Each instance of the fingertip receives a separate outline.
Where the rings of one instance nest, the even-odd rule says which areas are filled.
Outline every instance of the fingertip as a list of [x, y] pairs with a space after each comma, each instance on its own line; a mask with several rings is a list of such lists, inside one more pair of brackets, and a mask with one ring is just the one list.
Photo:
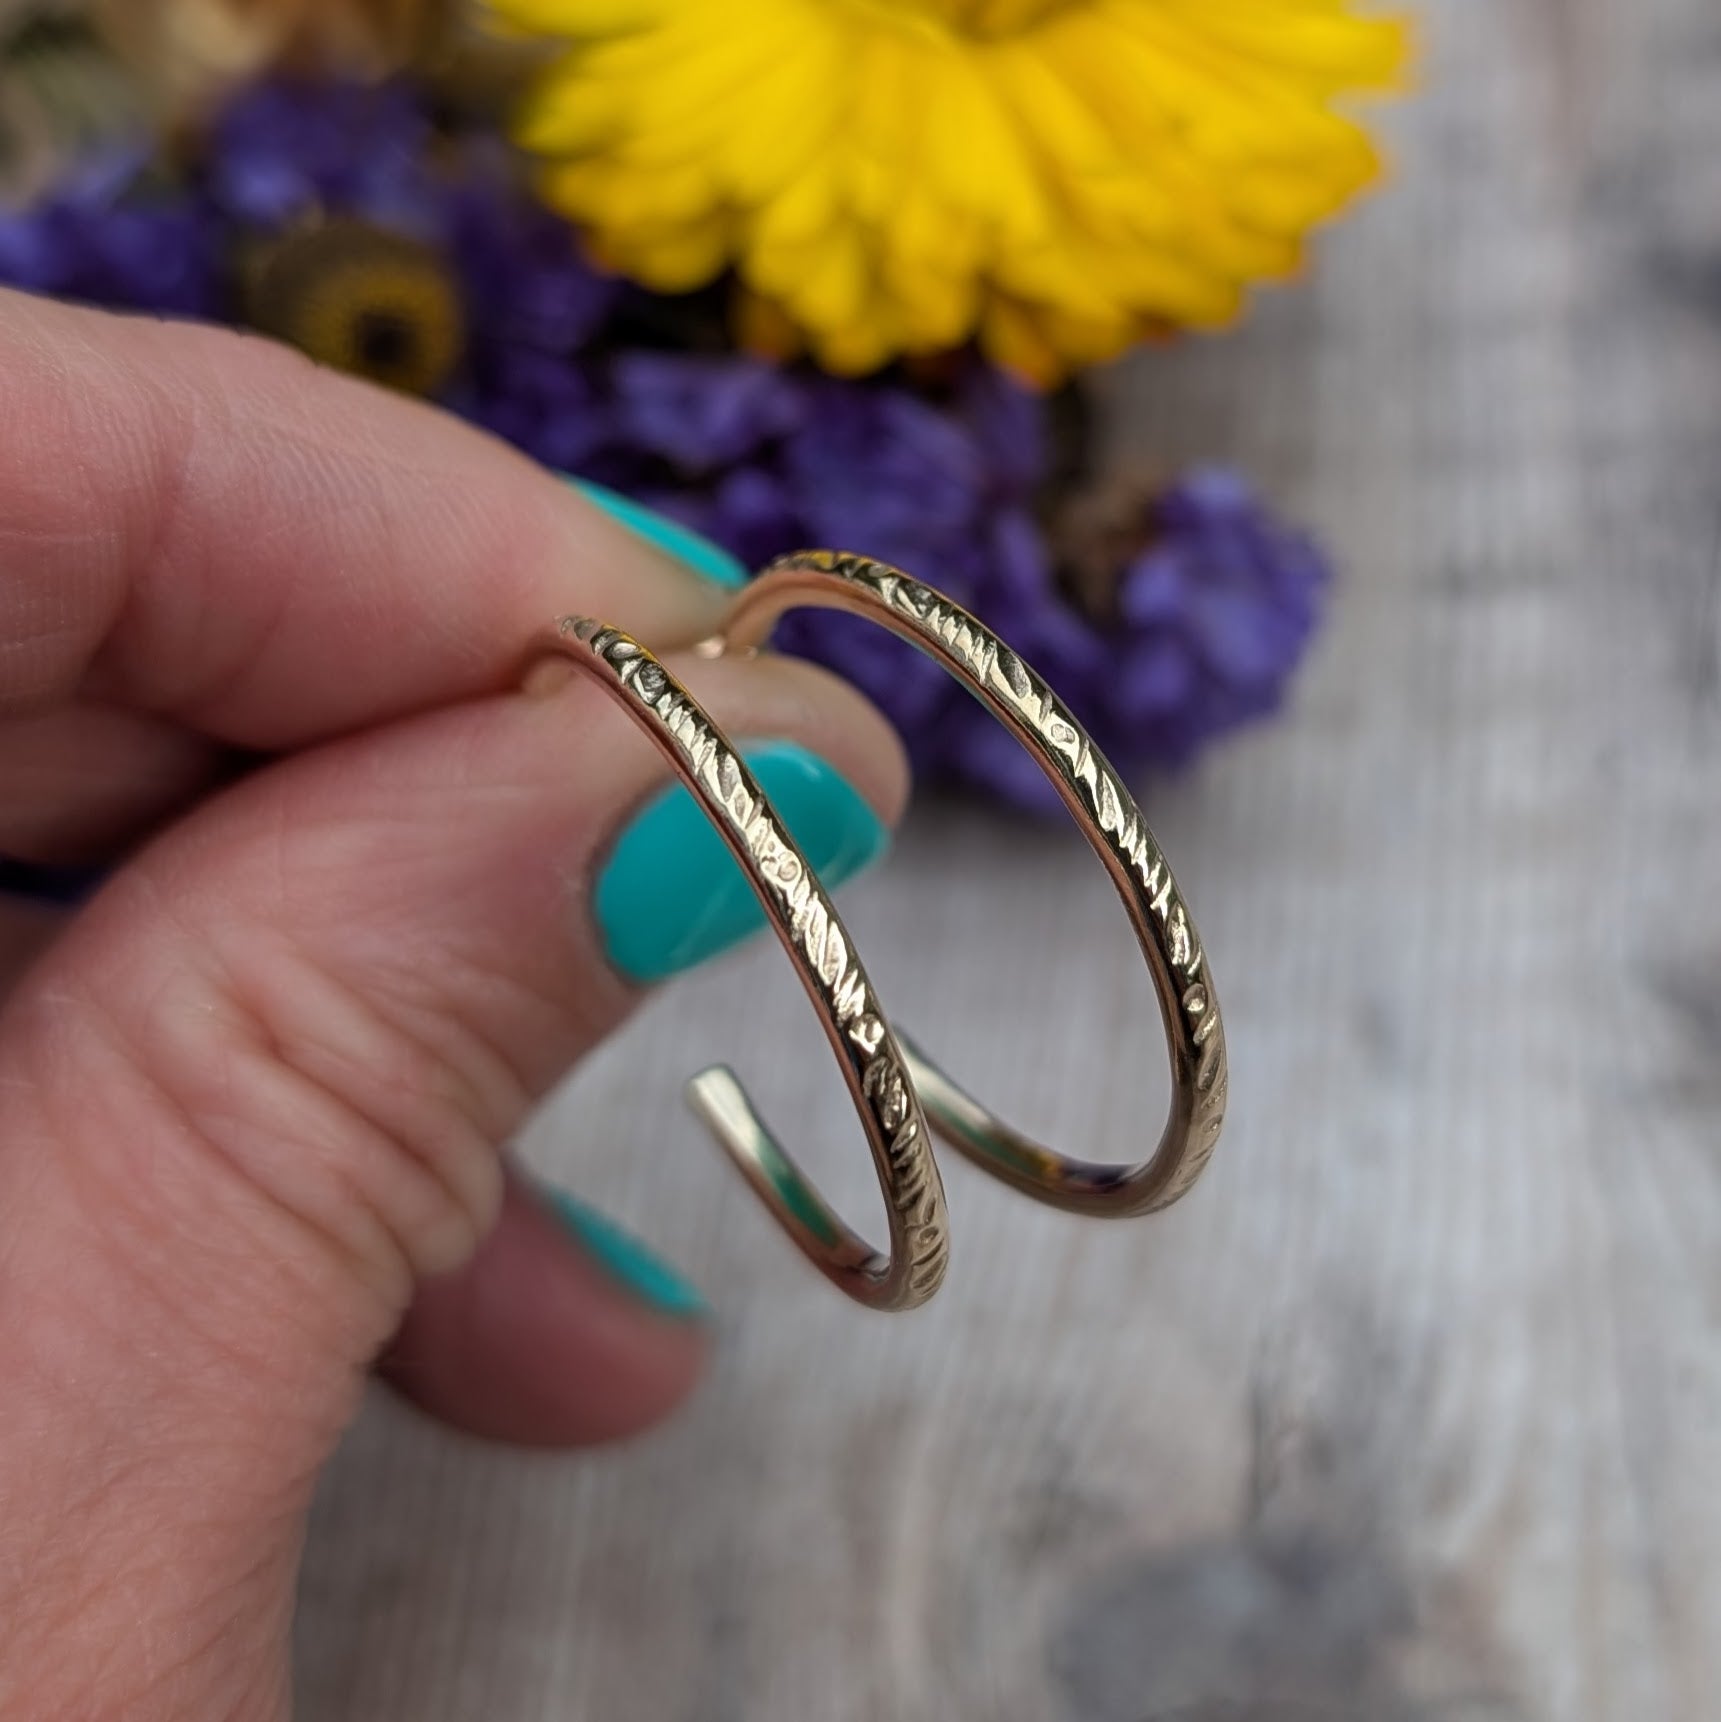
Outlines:
[[547, 1189], [539, 1195], [544, 1207], [580, 1251], [604, 1270], [622, 1289], [660, 1314], [688, 1321], [707, 1319], [712, 1312], [702, 1293], [638, 1238], [613, 1220], [562, 1189]]
[[9, 411], [0, 417], [0, 534], [12, 552], [0, 590], [0, 628], [10, 656], [0, 710], [31, 712], [76, 688], [129, 702], [238, 746], [275, 752], [492, 691], [510, 672], [535, 631], [566, 612], [595, 615], [659, 644], [704, 638], [718, 622], [735, 569], [712, 547], [633, 506], [584, 495], [502, 440], [428, 405], [317, 367], [289, 348], [232, 330], [131, 319], [0, 293], [0, 361]]
[[[766, 915], [746, 874], [736, 866], [722, 836], [683, 784], [671, 784], [638, 809], [611, 843], [591, 892], [591, 907], [610, 964], [637, 985], [660, 981], [705, 961], [767, 926]], [[833, 890], [880, 860], [889, 848], [889, 830], [862, 795], [835, 766], [795, 742], [775, 741], [743, 746], [742, 757], [825, 889]]]
[[705, 1302], [672, 1270], [621, 1229], [568, 1198], [539, 1193], [511, 1170], [498, 1223], [472, 1261], [455, 1273], [425, 1281], [378, 1367], [390, 1384], [427, 1413], [478, 1438], [537, 1448], [581, 1446], [625, 1438], [661, 1422], [693, 1392], [710, 1349]]

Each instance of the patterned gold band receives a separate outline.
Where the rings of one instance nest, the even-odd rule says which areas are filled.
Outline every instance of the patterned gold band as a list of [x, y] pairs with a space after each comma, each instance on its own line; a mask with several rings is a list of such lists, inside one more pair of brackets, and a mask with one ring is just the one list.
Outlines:
[[1134, 1215], [1166, 1207], [1191, 1186], [1210, 1157], [1220, 1135], [1227, 1096], [1227, 1049], [1218, 1004], [1190, 913], [1133, 797], [1064, 704], [1037, 674], [971, 614], [898, 569], [864, 558], [827, 551], [806, 551], [779, 559], [738, 593], [721, 635], [700, 649], [713, 656], [757, 650], [783, 612], [805, 605], [846, 611], [874, 620], [932, 656], [985, 704], [1042, 767], [1114, 881], [1153, 979], [1169, 1046], [1172, 1078], [1171, 1113], [1155, 1152], [1136, 1164], [1108, 1165], [1061, 1157], [1001, 1122], [903, 1037], [910, 1074], [938, 1132], [979, 1165], [1023, 1192], [1059, 1207], [1092, 1215]]
[[624, 633], [588, 619], [567, 618], [535, 645], [534, 657], [557, 653], [600, 681], [658, 746], [741, 864], [817, 1010], [842, 1069], [871, 1149], [887, 1205], [890, 1253], [882, 1256], [844, 1223], [777, 1144], [730, 1069], [714, 1066], [689, 1082], [690, 1101], [788, 1234], [821, 1271], [855, 1300], [879, 1309], [904, 1310], [924, 1302], [941, 1284], [948, 1257], [948, 1230], [942, 1182], [930, 1152], [926, 1122], [899, 1047], [840, 919], [812, 870], [735, 749], [692, 697], [648, 650]]
[[1152, 976], [1169, 1047], [1172, 1081], [1170, 1115], [1155, 1151], [1136, 1163], [1106, 1164], [1061, 1156], [1002, 1122], [907, 1040], [899, 1044], [828, 896], [739, 755], [705, 712], [651, 652], [615, 627], [570, 617], [537, 644], [534, 656], [556, 653], [599, 681], [658, 746], [737, 858], [799, 974], [838, 1058], [871, 1148], [889, 1214], [889, 1254], [878, 1253], [840, 1219], [774, 1140], [731, 1070], [716, 1066], [691, 1079], [689, 1099], [781, 1225], [815, 1265], [850, 1296], [873, 1307], [900, 1311], [926, 1301], [942, 1282], [949, 1250], [942, 1182], [930, 1151], [926, 1121], [983, 1169], [1039, 1200], [1088, 1215], [1134, 1215], [1168, 1206], [1196, 1180], [1218, 1142], [1227, 1096], [1226, 1049], [1220, 1013], [1191, 916], [1134, 799], [1070, 712], [1038, 675], [975, 618], [936, 592], [886, 564], [831, 552], [811, 550], [777, 560], [736, 596], [721, 633], [697, 649], [709, 657], [756, 652], [784, 611], [805, 605], [847, 611], [881, 623], [940, 662], [1002, 722], [1046, 773], [1114, 882]]

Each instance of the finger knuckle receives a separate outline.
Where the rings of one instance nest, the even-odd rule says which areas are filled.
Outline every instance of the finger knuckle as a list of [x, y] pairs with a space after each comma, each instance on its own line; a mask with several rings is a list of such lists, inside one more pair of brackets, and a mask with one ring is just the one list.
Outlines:
[[[362, 1292], [381, 1341], [421, 1277], [454, 1269], [472, 1253], [499, 1210], [502, 1179], [497, 1147], [526, 1104], [509, 1077], [480, 1059], [461, 1030], [410, 1001], [367, 995], [287, 941], [264, 943], [252, 932], [239, 950], [223, 951], [220, 939], [178, 942], [179, 960], [118, 989], [129, 1009], [105, 1012], [105, 1037], [133, 1074], [132, 1092], [150, 1097], [132, 1116], [157, 1120], [148, 1130], [102, 1129], [99, 1159], [127, 1187], [123, 1207], [154, 1201], [153, 1235], [232, 1226], [267, 1264], [313, 1289]], [[128, 1087], [110, 1080], [110, 1097]]]

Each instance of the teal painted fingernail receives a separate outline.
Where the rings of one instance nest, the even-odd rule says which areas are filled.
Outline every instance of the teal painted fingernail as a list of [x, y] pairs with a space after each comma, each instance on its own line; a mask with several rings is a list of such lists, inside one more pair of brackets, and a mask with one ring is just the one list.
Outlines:
[[709, 1314], [709, 1305], [699, 1292], [642, 1242], [601, 1213], [561, 1190], [546, 1190], [545, 1197], [551, 1214], [610, 1276], [642, 1300], [664, 1313], [681, 1318], [698, 1318]]
[[687, 527], [605, 487], [588, 481], [570, 477], [566, 480], [588, 500], [642, 538], [703, 577], [724, 588], [733, 589], [748, 583], [748, 570], [725, 550]]
[[[598, 879], [592, 903], [611, 963], [636, 982], [657, 981], [697, 964], [765, 927], [765, 917], [745, 875], [688, 791], [677, 784], [648, 803], [622, 832]], [[882, 858], [889, 844], [889, 832], [859, 793], [833, 767], [798, 744], [768, 742], [742, 750], [747, 762], [826, 888], [831, 890]]]

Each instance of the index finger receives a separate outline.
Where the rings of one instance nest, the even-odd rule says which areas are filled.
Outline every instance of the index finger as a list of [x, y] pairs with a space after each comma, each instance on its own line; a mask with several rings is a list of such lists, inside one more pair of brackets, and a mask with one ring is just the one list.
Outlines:
[[684, 642], [710, 631], [723, 593], [500, 442], [429, 407], [316, 368], [293, 351], [229, 331], [118, 317], [0, 293], [0, 713], [37, 710], [82, 690], [178, 721], [239, 747], [282, 749], [494, 688], [536, 628], [568, 610], [596, 614], [657, 643]]

